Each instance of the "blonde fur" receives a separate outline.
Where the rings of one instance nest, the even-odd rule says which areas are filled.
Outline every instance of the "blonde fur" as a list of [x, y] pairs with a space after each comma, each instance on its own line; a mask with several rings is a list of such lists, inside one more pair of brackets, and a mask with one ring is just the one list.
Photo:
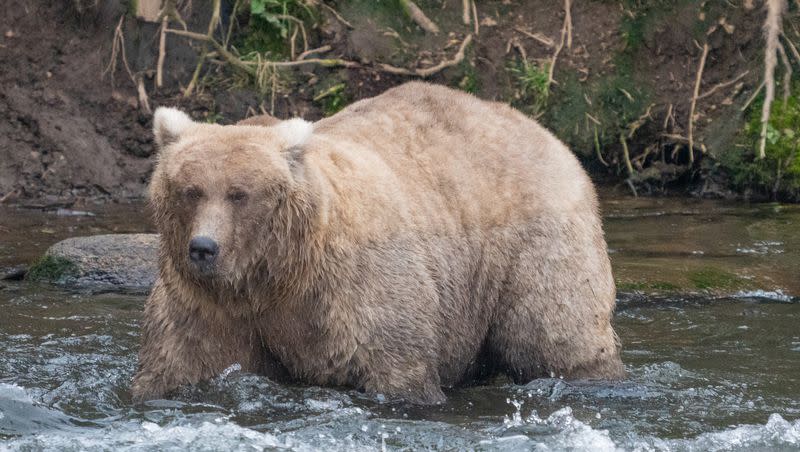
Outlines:
[[[146, 305], [139, 365], [132, 391], [137, 399], [162, 396], [178, 386], [210, 378], [236, 361], [246, 370], [275, 378], [321, 385], [345, 385], [422, 404], [444, 401], [442, 389], [504, 371], [519, 383], [544, 375], [571, 378], [619, 378], [624, 374], [611, 322], [616, 294], [592, 184], [570, 151], [541, 126], [509, 107], [438, 86], [414, 82], [353, 105], [311, 127], [298, 122], [259, 127], [196, 125], [163, 149], [149, 189], [162, 242], [160, 278]], [[219, 248], [214, 275], [198, 275], [187, 257], [188, 242], [199, 233], [214, 238]]]

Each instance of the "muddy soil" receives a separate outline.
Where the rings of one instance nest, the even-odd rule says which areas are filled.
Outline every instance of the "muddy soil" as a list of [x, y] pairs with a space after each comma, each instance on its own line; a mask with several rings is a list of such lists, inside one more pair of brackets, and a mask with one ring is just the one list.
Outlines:
[[[300, 115], [313, 120], [330, 113], [324, 101], [313, 101], [323, 88], [339, 81], [346, 85], [341, 98], [348, 102], [371, 96], [411, 78], [382, 71], [380, 62], [408, 68], [428, 67], [455, 54], [459, 43], [476, 28], [461, 21], [461, 1], [418, 1], [444, 31], [436, 35], [426, 34], [405, 18], [375, 9], [376, 4], [357, 0], [329, 2], [353, 27], [329, 14], [309, 31], [311, 47], [331, 45], [329, 54], [359, 63], [357, 68], [347, 69], [306, 66], [293, 72], [286, 85], [278, 92], [261, 93], [233, 82], [230, 74], [211, 63], [204, 71], [204, 81], [197, 95], [188, 99], [180, 96], [194, 69], [199, 45], [177, 36], [167, 38], [166, 86], [156, 91], [153, 78], [158, 46], [158, 25], [144, 23], [128, 15], [126, 1], [43, 0], [7, 0], [0, 19], [0, 202], [48, 205], [79, 205], [88, 201], [141, 198], [155, 159], [150, 131], [151, 115], [138, 99], [136, 86], [119, 58], [116, 70], [109, 70], [114, 33], [119, 23], [126, 40], [124, 47], [132, 75], [143, 80], [150, 108], [165, 104], [182, 106], [200, 120], [230, 123], [266, 108], [280, 117]], [[711, 49], [703, 79], [703, 91], [745, 73], [737, 82], [699, 101], [695, 118], [696, 140], [712, 155], [732, 145], [741, 117], [739, 107], [759, 83], [758, 57], [763, 43], [760, 26], [764, 11], [744, 5], [724, 9], [693, 2], [676, 1], [670, 17], [634, 15], [625, 7], [629, 2], [586, 1], [574, 4], [572, 46], [563, 48], [556, 62], [554, 97], [570, 97], [570, 85], [589, 87], [625, 71], [633, 73], [626, 97], [642, 86], [647, 88], [648, 115], [630, 140], [636, 169], [662, 167], [650, 173], [647, 188], [691, 187], [700, 194], [728, 195], [724, 179], [699, 166], [691, 173], [669, 170], [686, 163], [686, 152], [669, 154], [664, 135], [684, 136], [699, 52], [697, 36], [706, 36]], [[516, 2], [487, 0], [478, 3], [479, 29], [465, 61], [430, 77], [431, 81], [469, 90], [486, 99], [519, 103], [518, 87], [508, 67], [522, 57], [542, 63], [550, 60], [560, 39], [564, 16], [561, 2], [530, 0]], [[598, 164], [589, 138], [592, 125], [589, 116], [558, 109], [540, 119], [584, 157], [594, 176], [619, 184], [623, 166], [614, 147], [602, 149], [609, 167]], [[204, 30], [208, 19], [210, 2], [198, 0], [184, 15], [191, 30]], [[247, 16], [238, 20], [240, 32], [248, 32]], [[592, 105], [593, 97], [581, 94], [579, 102]], [[657, 153], [646, 149], [660, 142]]]

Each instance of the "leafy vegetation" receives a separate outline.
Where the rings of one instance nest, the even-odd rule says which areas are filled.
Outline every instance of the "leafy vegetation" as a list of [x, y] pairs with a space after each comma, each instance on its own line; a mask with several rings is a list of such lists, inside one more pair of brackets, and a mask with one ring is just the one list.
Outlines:
[[791, 96], [785, 101], [778, 99], [772, 104], [770, 120], [767, 127], [766, 154], [765, 159], [755, 159], [756, 151], [761, 131], [761, 102], [757, 102], [751, 107], [747, 125], [742, 133], [739, 145], [720, 155], [720, 163], [731, 175], [734, 186], [740, 190], [768, 194], [774, 198], [784, 194], [796, 198], [800, 195], [800, 88], [796, 85]]
[[248, 33], [245, 34], [241, 52], [244, 55], [256, 52], [283, 58], [287, 56], [290, 50], [289, 41], [295, 32], [306, 34], [304, 22], [313, 23], [316, 19], [316, 12], [308, 6], [306, 2], [298, 0], [251, 0], [250, 5], [250, 21]]
[[542, 63], [524, 59], [510, 65], [508, 69], [514, 80], [516, 87], [516, 98], [513, 103], [527, 113], [535, 117], [540, 116], [545, 110], [550, 93], [549, 67], [549, 63]]
[[330, 116], [336, 113], [345, 107], [349, 102], [345, 92], [346, 87], [345, 83], [336, 83], [328, 87], [320, 90], [313, 99], [313, 101], [319, 104], [325, 116]]

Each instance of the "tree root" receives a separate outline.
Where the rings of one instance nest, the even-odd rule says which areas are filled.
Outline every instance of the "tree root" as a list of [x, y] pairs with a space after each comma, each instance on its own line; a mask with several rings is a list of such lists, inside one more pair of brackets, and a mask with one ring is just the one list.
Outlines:
[[456, 55], [450, 60], [445, 60], [429, 68], [420, 69], [420, 68], [411, 70], [397, 67], [386, 64], [380, 64], [379, 67], [382, 71], [393, 74], [415, 76], [425, 78], [440, 72], [445, 69], [459, 64], [465, 59], [465, 50], [472, 40], [472, 34], [468, 34], [462, 42]]
[[399, 0], [400, 3], [407, 15], [418, 25], [427, 32], [434, 34], [440, 33], [439, 27], [432, 21], [425, 14], [412, 0]]
[[692, 99], [691, 101], [688, 124], [689, 160], [690, 164], [694, 163], [694, 139], [693, 135], [694, 117], [695, 110], [699, 94], [700, 84], [701, 86], [703, 72], [709, 49], [708, 43], [704, 43], [702, 53], [697, 72]]
[[571, 15], [570, 11], [571, 5], [571, 0], [564, 0], [565, 18], [563, 25], [562, 25], [560, 41], [552, 57], [548, 72], [548, 87], [554, 83], [554, 72], [557, 59], [565, 44], [568, 34], [569, 36], [569, 42], [571, 46]]
[[733, 84], [737, 82], [751, 72], [748, 70], [746, 70], [734, 78], [730, 80], [725, 82], [719, 83], [715, 85], [704, 93], [697, 96], [697, 100], [700, 100], [710, 96], [715, 92], [720, 89], [724, 88]]
[[785, 9], [786, 5], [784, 0], [767, 0], [767, 16], [765, 20], [764, 26], [766, 37], [766, 43], [764, 65], [764, 79], [766, 90], [761, 119], [762, 126], [759, 140], [758, 155], [758, 159], [765, 159], [765, 154], [767, 128], [769, 121], [772, 103], [774, 99], [775, 90], [774, 73], [777, 62], [776, 56], [778, 44], [778, 38], [782, 29], [781, 25], [782, 15]]

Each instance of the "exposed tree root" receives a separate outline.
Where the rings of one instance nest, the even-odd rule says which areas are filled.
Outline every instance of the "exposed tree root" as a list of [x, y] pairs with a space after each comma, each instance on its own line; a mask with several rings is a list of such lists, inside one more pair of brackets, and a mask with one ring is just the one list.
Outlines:
[[765, 158], [766, 138], [772, 103], [774, 99], [775, 92], [774, 73], [777, 62], [776, 54], [779, 42], [778, 39], [782, 28], [781, 24], [782, 18], [786, 5], [784, 0], [766, 0], [767, 8], [767, 16], [764, 25], [766, 37], [766, 43], [764, 65], [764, 79], [766, 90], [761, 119], [762, 126], [759, 143], [758, 154], [759, 159]]
[[532, 33], [520, 28], [516, 27], [515, 26], [514, 30], [525, 35], [550, 48], [552, 48], [556, 46], [555, 42], [550, 38], [539, 33]]
[[784, 65], [784, 76], [782, 84], [783, 91], [783, 95], [782, 99], [784, 103], [786, 103], [791, 93], [791, 85], [792, 71], [791, 64], [789, 60], [785, 50], [783, 46], [779, 43], [777, 48], [783, 65]]
[[724, 88], [733, 84], [737, 82], [747, 75], [751, 71], [747, 70], [730, 80], [725, 82], [719, 83], [715, 85], [704, 93], [697, 96], [697, 100], [700, 100], [710, 96], [715, 92], [720, 89]]
[[691, 101], [688, 124], [689, 161], [691, 165], [694, 161], [694, 140], [693, 133], [695, 109], [699, 94], [700, 87], [705, 64], [709, 50], [708, 44], [704, 42], [702, 53], [697, 72], [696, 77], [693, 94]]
[[548, 87], [554, 83], [554, 72], [557, 59], [564, 46], [569, 34], [569, 42], [571, 45], [571, 15], [570, 11], [571, 7], [571, 0], [564, 0], [565, 18], [562, 27], [560, 41], [552, 57], [548, 72]]
[[457, 54], [450, 60], [445, 60], [431, 67], [422, 69], [419, 68], [411, 70], [397, 67], [386, 64], [380, 64], [379, 68], [385, 72], [400, 75], [407, 75], [425, 78], [435, 74], [447, 68], [455, 66], [462, 62], [465, 57], [465, 50], [472, 40], [472, 34], [468, 34], [460, 45]]
[[399, 0], [400, 3], [407, 15], [418, 25], [427, 32], [434, 34], [440, 33], [439, 27], [431, 20], [425, 14], [412, 0]]
[[163, 69], [166, 53], [166, 30], [168, 26], [169, 19], [167, 15], [162, 16], [162, 23], [160, 28], [159, 43], [159, 51], [156, 70], [156, 87], [160, 89], [163, 85]]

